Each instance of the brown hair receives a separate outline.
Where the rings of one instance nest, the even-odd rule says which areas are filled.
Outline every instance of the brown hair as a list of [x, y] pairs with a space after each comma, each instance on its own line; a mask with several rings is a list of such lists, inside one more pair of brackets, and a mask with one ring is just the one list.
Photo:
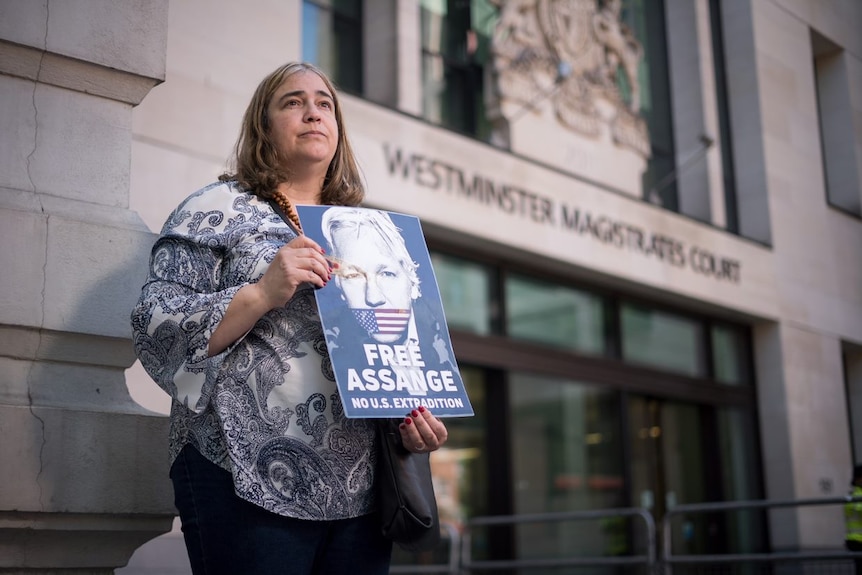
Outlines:
[[268, 106], [275, 92], [288, 77], [301, 72], [313, 72], [321, 78], [333, 97], [338, 133], [338, 141], [335, 154], [327, 170], [319, 202], [324, 205], [358, 206], [362, 201], [365, 193], [359, 170], [347, 136], [337, 92], [332, 82], [320, 69], [309, 63], [292, 62], [281, 66], [264, 78], [258, 86], [245, 112], [232, 161], [232, 169], [219, 177], [220, 181], [236, 180], [241, 187], [265, 199], [272, 199], [279, 183], [290, 181], [290, 173], [279, 164], [277, 152], [269, 132]]

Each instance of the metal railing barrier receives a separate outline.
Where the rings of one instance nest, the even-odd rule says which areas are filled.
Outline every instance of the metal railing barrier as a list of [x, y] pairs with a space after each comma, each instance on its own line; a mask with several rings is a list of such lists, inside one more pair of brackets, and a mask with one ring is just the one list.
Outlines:
[[[390, 574], [437, 574], [462, 575], [475, 572], [502, 572], [533, 568], [555, 569], [568, 567], [623, 566], [643, 566], [645, 573], [671, 575], [675, 566], [689, 573], [708, 573], [712, 575], [735, 573], [755, 574], [764, 573], [772, 575], [785, 572], [777, 570], [778, 565], [806, 567], [805, 573], [853, 575], [857, 560], [862, 567], [862, 552], [854, 553], [839, 548], [841, 542], [837, 542], [834, 550], [810, 551], [777, 551], [750, 553], [695, 554], [673, 554], [673, 520], [681, 516], [725, 512], [818, 506], [841, 505], [851, 501], [862, 502], [862, 497], [842, 497], [790, 500], [756, 500], [674, 505], [666, 511], [658, 531], [652, 514], [644, 508], [627, 508], [533, 514], [477, 517], [468, 520], [461, 529], [451, 523], [440, 523], [444, 536], [439, 548], [432, 553], [437, 560], [441, 558], [443, 546], [448, 544], [445, 562], [429, 564], [392, 564]], [[476, 560], [472, 556], [473, 533], [477, 528], [497, 526], [596, 520], [625, 517], [642, 518], [645, 530], [644, 553], [620, 556], [578, 556], [517, 559]], [[657, 534], [661, 534], [661, 548], [659, 556]]]
[[448, 544], [447, 563], [421, 564], [392, 564], [389, 571], [390, 575], [403, 574], [426, 574], [439, 573], [453, 575], [459, 574], [459, 560], [461, 544], [461, 536], [456, 526], [447, 522], [441, 522], [442, 540], [440, 545]]
[[[656, 532], [654, 519], [649, 512], [641, 508], [620, 508], [611, 509], [550, 513], [498, 516], [488, 516], [472, 518], [465, 526], [461, 539], [461, 572], [493, 571], [497, 572], [528, 568], [559, 568], [577, 566], [603, 566], [645, 565], [650, 569], [654, 568], [656, 557]], [[642, 555], [612, 556], [581, 556], [525, 559], [488, 560], [472, 560], [472, 531], [478, 527], [571, 521], [593, 520], [618, 517], [640, 517], [645, 524], [646, 538], [646, 553]]]
[[709, 565], [715, 567], [720, 565], [727, 566], [745, 564], [798, 563], [809, 562], [844, 561], [846, 569], [817, 569], [818, 573], [831, 572], [854, 573], [852, 560], [862, 559], [862, 553], [852, 553], [841, 549], [818, 551], [777, 551], [757, 553], [743, 553], [674, 555], [672, 551], [672, 521], [675, 516], [734, 511], [833, 505], [841, 505], [853, 501], [862, 501], [862, 497], [841, 497], [789, 500], [757, 500], [675, 505], [667, 510], [661, 524], [662, 544], [661, 560], [666, 575], [672, 575], [673, 565], [686, 566]]

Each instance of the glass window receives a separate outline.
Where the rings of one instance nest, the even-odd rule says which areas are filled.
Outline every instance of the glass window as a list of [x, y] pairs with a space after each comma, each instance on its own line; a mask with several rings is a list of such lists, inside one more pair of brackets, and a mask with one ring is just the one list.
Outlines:
[[495, 318], [492, 291], [492, 271], [485, 266], [443, 254], [432, 252], [431, 259], [446, 315], [447, 323], [450, 328], [459, 329], [483, 335], [491, 334]]
[[429, 120], [447, 127], [485, 139], [490, 135], [490, 128], [484, 114], [484, 80], [483, 68], [488, 59], [490, 41], [497, 18], [497, 10], [489, 0], [421, 0], [421, 24], [423, 59], [423, 115]]
[[724, 325], [713, 325], [711, 331], [711, 344], [713, 360], [714, 377], [717, 382], [732, 385], [746, 385], [750, 383], [749, 366], [748, 339], [743, 329], [737, 327]]
[[432, 470], [435, 480], [435, 489], [441, 521], [448, 522], [460, 530], [467, 518], [488, 514], [486, 496], [488, 490], [486, 436], [487, 408], [484, 372], [478, 368], [462, 367], [460, 371], [475, 415], [468, 418], [447, 418], [446, 424], [449, 435], [446, 445], [431, 455]]
[[622, 304], [620, 316], [622, 336], [622, 354], [625, 361], [641, 364], [672, 371], [694, 377], [705, 377], [703, 345], [705, 332], [700, 322], [675, 314], [630, 304]]
[[814, 60], [814, 71], [824, 184], [829, 205], [855, 215], [862, 215], [862, 205], [859, 191], [860, 181], [857, 167], [858, 157], [858, 129], [850, 119], [858, 114], [853, 97], [853, 69], [855, 57], [849, 57], [844, 49], [812, 29], [811, 38]]
[[[621, 410], [618, 393], [570, 381], [513, 372], [510, 376], [510, 417], [513, 465], [514, 514], [526, 514], [611, 508], [625, 506], [620, 418]], [[515, 529], [519, 558], [617, 554], [625, 544], [626, 523], [605, 520], [535, 523]]]
[[303, 34], [302, 49], [303, 59], [318, 66], [328, 74], [340, 89], [361, 94], [363, 89], [362, 10], [362, 0], [303, 0]]
[[508, 277], [505, 284], [506, 318], [507, 333], [510, 337], [549, 344], [585, 353], [604, 354], [606, 346], [604, 335], [605, 322], [604, 303], [603, 299], [593, 294], [516, 275]]
[[716, 104], [722, 164], [722, 174], [724, 189], [726, 224], [727, 230], [734, 233], [739, 233], [739, 221], [734, 160], [733, 159], [733, 141], [730, 123], [731, 111], [731, 103], [728, 94], [728, 83], [724, 52], [725, 51], [724, 28], [721, 13], [720, 0], [709, 0], [709, 7], [715, 86]]
[[[639, 61], [638, 76], [640, 88], [641, 113], [647, 123], [651, 144], [651, 157], [643, 177], [644, 196], [652, 202], [674, 211], [678, 210], [677, 189], [673, 175], [675, 168], [675, 155], [666, 38], [664, 0], [624, 0], [621, 20], [631, 31], [643, 48], [643, 58]], [[622, 94], [627, 95], [630, 91], [621, 74], [620, 87]]]
[[[717, 422], [720, 445], [723, 497], [727, 501], [748, 501], [761, 499], [763, 495], [760, 484], [758, 455], [756, 451], [757, 441], [755, 418], [752, 411], [739, 408], [718, 408]], [[749, 510], [728, 512], [726, 522], [728, 551], [735, 553], [765, 552], [767, 548], [764, 510]]]

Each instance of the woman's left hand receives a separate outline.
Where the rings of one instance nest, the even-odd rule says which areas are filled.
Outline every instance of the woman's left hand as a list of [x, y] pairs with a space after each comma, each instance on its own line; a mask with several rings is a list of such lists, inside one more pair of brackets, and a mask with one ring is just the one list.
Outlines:
[[411, 411], [399, 426], [403, 445], [409, 452], [420, 453], [434, 451], [440, 448], [448, 439], [448, 432], [442, 421], [438, 419], [427, 409], [423, 406]]

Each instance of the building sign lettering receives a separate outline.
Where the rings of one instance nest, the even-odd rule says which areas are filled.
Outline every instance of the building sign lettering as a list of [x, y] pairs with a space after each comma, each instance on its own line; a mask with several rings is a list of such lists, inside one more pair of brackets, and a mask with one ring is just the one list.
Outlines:
[[679, 239], [601, 214], [596, 214], [565, 203], [557, 203], [554, 199], [519, 187], [498, 182], [478, 173], [468, 173], [460, 167], [416, 153], [410, 153], [384, 142], [383, 150], [389, 176], [412, 182], [419, 186], [465, 198], [512, 215], [528, 219], [534, 223], [558, 227], [580, 236], [591, 238], [605, 245], [634, 252], [672, 266], [689, 268], [694, 272], [717, 280], [738, 284], [741, 280], [741, 264], [738, 260], [715, 253], [701, 246], [689, 245]]

